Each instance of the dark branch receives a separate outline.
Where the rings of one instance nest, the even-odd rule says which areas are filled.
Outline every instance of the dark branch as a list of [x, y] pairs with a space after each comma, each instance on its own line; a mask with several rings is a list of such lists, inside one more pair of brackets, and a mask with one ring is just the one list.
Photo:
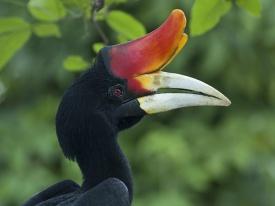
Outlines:
[[104, 43], [104, 44], [108, 44], [109, 41], [107, 36], [106, 36], [104, 32], [101, 28], [96, 19], [96, 15], [98, 11], [104, 7], [104, 0], [94, 0], [92, 7], [92, 19], [96, 29], [102, 39]]

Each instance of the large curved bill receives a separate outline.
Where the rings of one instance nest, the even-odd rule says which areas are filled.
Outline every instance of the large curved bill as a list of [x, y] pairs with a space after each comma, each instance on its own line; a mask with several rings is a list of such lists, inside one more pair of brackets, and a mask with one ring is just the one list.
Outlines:
[[148, 96], [141, 97], [137, 99], [140, 105], [140, 108], [148, 114], [152, 114], [171, 110], [184, 107], [197, 106], [229, 106], [230, 102], [215, 98], [216, 97], [205, 96], [197, 94], [181, 93], [165, 93], [163, 94], [156, 94]]
[[226, 97], [220, 92], [211, 86], [199, 80], [183, 75], [173, 73], [163, 72], [158, 72], [154, 73], [141, 75], [135, 78], [141, 84], [144, 89], [151, 91], [157, 91], [158, 89], [167, 88], [179, 89], [188, 90], [205, 94], [206, 95], [212, 96], [222, 100], [230, 104], [230, 100]]

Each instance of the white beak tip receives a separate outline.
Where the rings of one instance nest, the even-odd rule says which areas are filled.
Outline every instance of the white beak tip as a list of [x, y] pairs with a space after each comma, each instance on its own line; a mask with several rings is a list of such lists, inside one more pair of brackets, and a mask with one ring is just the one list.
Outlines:
[[231, 105], [231, 101], [226, 97], [224, 96], [223, 100], [222, 98], [223, 102], [223, 105], [221, 106], [226, 106], [227, 107]]
[[226, 106], [230, 106], [231, 104], [231, 102], [228, 98], [225, 105]]

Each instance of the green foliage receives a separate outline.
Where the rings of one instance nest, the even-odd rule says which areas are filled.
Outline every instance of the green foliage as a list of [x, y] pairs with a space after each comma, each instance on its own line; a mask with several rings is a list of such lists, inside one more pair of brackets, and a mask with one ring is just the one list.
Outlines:
[[94, 43], [92, 47], [95, 53], [98, 53], [104, 46], [104, 44], [100, 42], [96, 42], [98, 43]]
[[[0, 18], [0, 53], [2, 54], [0, 58], [0, 69], [2, 69], [14, 54], [27, 42], [31, 35], [32, 31], [39, 37], [48, 37], [50, 36], [61, 37], [61, 33], [59, 29], [58, 25], [51, 23], [38, 23], [33, 25], [18, 17], [10, 17], [6, 18]], [[61, 2], [57, 0], [30, 0], [28, 3], [28, 9], [30, 12], [36, 19], [44, 21], [55, 21], [59, 20], [65, 16], [66, 12], [65, 8]]]
[[91, 0], [62, 0], [63, 4], [69, 9], [74, 12], [76, 12], [76, 10], [80, 11], [81, 15], [84, 16], [85, 19], [90, 19], [91, 17], [91, 9], [92, 5]]
[[33, 17], [34, 17], [39, 20], [46, 21], [56, 21], [62, 19], [66, 15], [66, 11], [64, 6], [63, 5], [60, 0], [30, 0], [28, 4], [28, 8]]
[[260, 0], [237, 0], [237, 5], [246, 10], [250, 13], [255, 16], [260, 16], [261, 10], [261, 5]]
[[225, 15], [230, 9], [232, 4], [230, 1], [224, 0], [196, 0], [192, 9], [191, 31], [191, 34], [195, 36], [200, 35], [208, 31], [212, 28], [220, 21], [221, 17]]
[[112, 4], [125, 3], [128, 1], [126, 0], [105, 0], [106, 5], [108, 6]]
[[31, 32], [30, 25], [22, 19], [20, 18], [14, 17], [10, 17], [12, 18], [0, 18], [0, 55], [0, 69], [2, 68], [15, 53], [18, 50], [24, 45], [29, 38], [31, 34]]
[[143, 36], [146, 32], [146, 31], [143, 25], [137, 20], [129, 14], [126, 14], [128, 13], [121, 11], [116, 10], [109, 12], [109, 13], [106, 19], [107, 22], [110, 27], [119, 34], [126, 38], [127, 39], [134, 39]]
[[33, 31], [37, 36], [42, 37], [48, 37], [52, 36], [57, 37], [61, 37], [61, 33], [59, 28], [57, 24], [49, 23], [41, 23], [33, 25]]
[[[256, 19], [234, 6], [222, 19], [221, 23], [211, 32], [198, 38], [190, 38], [184, 51], [167, 67], [167, 71], [180, 73], [200, 79], [219, 89], [231, 99], [233, 104], [228, 108], [188, 108], [143, 118], [138, 125], [120, 134], [120, 144], [130, 161], [133, 172], [135, 191], [133, 205], [184, 206], [230, 206], [234, 205], [265, 206], [275, 206], [275, 138], [275, 109], [275, 69], [275, 41], [274, 8], [275, 4], [273, 0], [262, 1], [261, 17]], [[84, 11], [89, 11], [84, 5], [83, 10], [76, 4], [81, 1], [63, 0], [63, 4], [66, 10], [66, 16], [54, 24], [59, 28], [60, 38], [43, 38], [47, 36], [57, 37], [57, 30], [50, 26], [44, 30], [43, 27], [35, 31], [36, 25], [48, 25], [54, 22], [39, 21], [28, 14], [26, 7], [16, 6], [0, 1], [0, 50], [0, 66], [6, 64], [5, 69], [1, 71], [0, 82], [0, 171], [0, 205], [11, 206], [21, 205], [29, 197], [48, 186], [65, 179], [72, 179], [78, 183], [82, 181], [79, 169], [75, 163], [65, 159], [57, 142], [54, 125], [55, 114], [63, 92], [75, 80], [76, 73], [90, 67], [91, 63], [83, 59], [91, 59], [92, 49], [96, 52], [102, 47], [102, 40], [91, 21], [87, 19]], [[188, 14], [192, 14], [193, 1], [161, 1], [157, 0], [145, 1], [127, 1], [127, 5], [116, 4], [121, 0], [108, 1], [102, 12], [100, 24], [112, 44], [127, 41], [126, 37], [105, 24], [109, 11], [122, 10], [141, 20], [149, 31], [161, 23], [173, 8], [181, 6], [187, 15], [189, 29], [193, 21]], [[18, 46], [21, 34], [25, 35], [25, 41], [30, 40], [19, 52], [24, 43]], [[37, 35], [42, 33], [42, 38], [30, 38], [32, 32]], [[8, 59], [18, 50], [17, 55], [7, 64]], [[70, 69], [61, 69], [65, 57], [66, 66]], [[10, 19], [6, 16], [18, 16]], [[16, 49], [8, 45], [16, 45]], [[77, 3], [69, 5], [70, 1]]]
[[[195, 0], [195, 2], [192, 8], [191, 29], [191, 33], [194, 37], [195, 36], [203, 34], [211, 29], [218, 24], [223, 16], [227, 14], [230, 10], [232, 6], [232, 2], [229, 0]], [[238, 6], [242, 8], [250, 13], [255, 16], [260, 16], [261, 10], [261, 5], [260, 0], [237, 0], [236, 2]]]
[[170, 190], [172, 191], [166, 191], [161, 194], [151, 194], [150, 197], [148, 197], [143, 200], [138, 200], [135, 204], [135, 206], [142, 206], [146, 205], [155, 206], [163, 206], [167, 205], [176, 206], [191, 206], [192, 204], [186, 198], [186, 197], [181, 194], [177, 191], [173, 191], [173, 189]]
[[[7, 42], [0, 50], [5, 54], [0, 57], [0, 68], [1, 70], [10, 59], [26, 42], [29, 38], [32, 32], [37, 36], [42, 38], [49, 37], [54, 37], [61, 38], [61, 32], [59, 26], [55, 23], [51, 23], [65, 18], [67, 14], [71, 17], [83, 17], [85, 21], [90, 21], [91, 16], [92, 4], [91, 0], [70, 0], [66, 1], [54, 0], [29, 0], [27, 6], [28, 10], [33, 17], [41, 22], [36, 23], [32, 25], [18, 18], [10, 18], [1, 20], [0, 31], [3, 30], [0, 38], [0, 42]], [[97, 14], [97, 20], [106, 20], [106, 21], [112, 29], [118, 33], [118, 42], [133, 39], [141, 36], [146, 33], [144, 26], [132, 16], [122, 11], [114, 11], [108, 12], [107, 9], [104, 9]], [[83, 59], [83, 58], [77, 55], [78, 56], [69, 57], [63, 61], [63, 67], [69, 71], [77, 72], [84, 70], [88, 65]], [[112, 4], [123, 3], [127, 0], [110, 0], [106, 2], [106, 8], [107, 8]], [[103, 46], [103, 44], [96, 43], [92, 46], [96, 54]], [[16, 31], [14, 32], [10, 31], [6, 32], [9, 26], [12, 30], [15, 26]], [[20, 28], [20, 32], [16, 32]]]
[[[49, 23], [44, 22], [54, 22], [65, 18], [66, 16], [76, 18], [83, 17], [86, 25], [88, 25], [92, 15], [92, 2], [88, 0], [29, 0], [27, 6], [28, 10], [34, 18], [40, 21], [32, 26], [32, 30], [34, 34], [41, 38], [48, 37], [61, 37], [61, 32], [57, 24]], [[105, 21], [116, 33], [116, 41], [120, 43], [143, 36], [146, 32], [144, 25], [134, 17], [125, 11], [115, 10], [110, 10], [110, 6], [113, 4], [126, 3], [128, 0], [106, 0], [104, 8], [96, 14], [96, 20]], [[191, 34], [195, 36], [203, 34], [213, 28], [230, 9], [232, 4], [230, 0], [196, 0], [192, 8], [191, 17], [192, 15], [190, 26]], [[30, 30], [26, 31], [23, 33], [17, 34], [18, 38], [13, 36], [7, 36], [10, 34], [0, 35], [0, 41], [10, 42], [12, 41], [15, 43], [9, 43], [1, 49], [6, 53], [0, 58], [0, 70], [10, 59], [24, 44], [29, 38], [30, 34]], [[259, 0], [237, 0], [237, 5], [248, 11], [253, 15], [258, 16], [260, 15], [261, 7]], [[92, 47], [95, 52], [98, 52], [102, 45], [94, 44]], [[87, 33], [91, 33], [86, 28]], [[16, 42], [12, 40], [16, 38]], [[26, 21], [24, 25], [28, 24]]]
[[69, 71], [76, 72], [82, 71], [88, 68], [89, 64], [89, 63], [84, 60], [81, 56], [76, 55], [73, 55], [69, 56], [64, 60], [63, 65], [64, 68]]

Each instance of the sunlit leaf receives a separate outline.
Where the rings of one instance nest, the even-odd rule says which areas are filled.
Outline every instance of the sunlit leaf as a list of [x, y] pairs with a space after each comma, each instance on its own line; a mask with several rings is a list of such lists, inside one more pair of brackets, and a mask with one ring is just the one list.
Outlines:
[[0, 55], [0, 69], [4, 68], [3, 67], [9, 60], [26, 42], [29, 38], [31, 34], [30, 24], [26, 22], [22, 19], [14, 17], [15, 18], [0, 18]]
[[66, 16], [66, 12], [65, 8], [60, 0], [30, 0], [28, 4], [28, 8], [33, 17], [37, 18], [38, 20], [47, 21], [56, 21], [61, 19]]
[[223, 0], [196, 0], [193, 6], [191, 14], [191, 33], [193, 36], [200, 35], [208, 31], [216, 25], [220, 21], [221, 17], [225, 15], [230, 9], [232, 5], [231, 1]]
[[134, 39], [143, 36], [146, 32], [146, 31], [142, 23], [139, 22], [139, 21], [129, 14], [122, 11], [119, 11], [115, 10], [117, 11], [112, 11], [108, 14], [107, 19], [106, 19], [109, 26], [114, 30], [120, 34], [124, 36], [129, 39]]
[[98, 53], [105, 45], [103, 43], [99, 42], [95, 43], [94, 43], [92, 47], [94, 51], [94, 52]]
[[237, 5], [242, 8], [249, 12], [250, 13], [255, 16], [260, 16], [261, 10], [261, 5], [260, 0], [237, 0]]
[[68, 56], [65, 60], [64, 59], [63, 66], [66, 70], [76, 72], [86, 70], [88, 68], [89, 64], [88, 62], [84, 60], [81, 56], [75, 55], [70, 55], [72, 56]]
[[36, 35], [40, 37], [51, 37], [49, 36], [61, 37], [61, 33], [57, 24], [49, 23], [39, 23], [41, 24], [36, 24], [33, 26], [33, 30]]

